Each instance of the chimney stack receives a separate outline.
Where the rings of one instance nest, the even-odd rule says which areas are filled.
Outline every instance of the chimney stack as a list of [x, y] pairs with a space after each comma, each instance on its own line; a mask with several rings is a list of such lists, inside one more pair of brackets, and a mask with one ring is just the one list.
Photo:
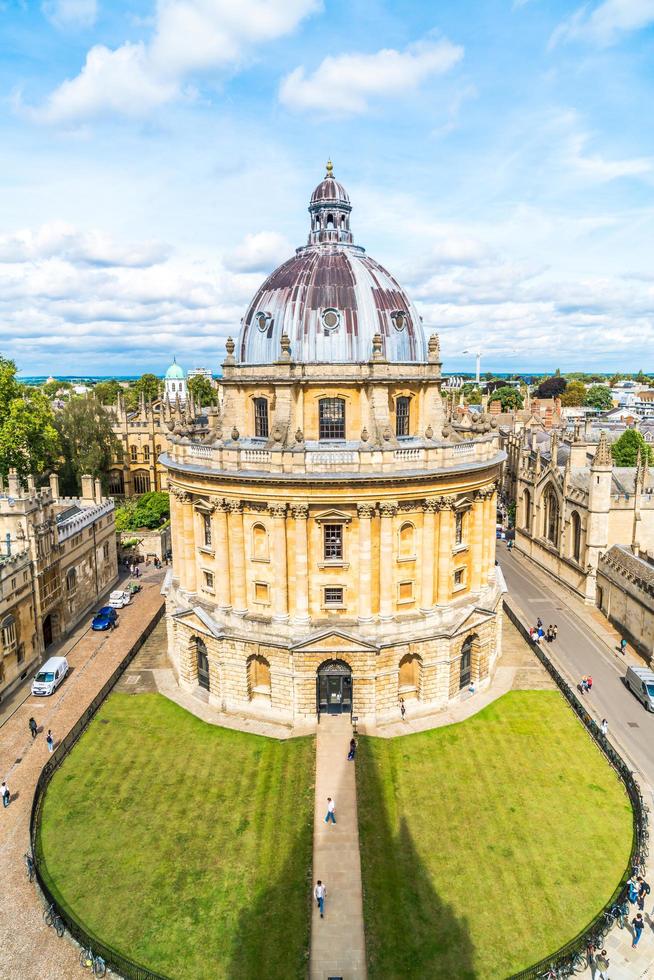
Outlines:
[[92, 475], [88, 474], [81, 476], [82, 490], [82, 498], [83, 502], [94, 503], [94, 483]]
[[100, 503], [102, 499], [102, 490], [100, 478], [96, 478], [94, 483], [95, 493], [95, 499], [97, 503]]
[[15, 468], [10, 468], [8, 476], [8, 492], [10, 496], [17, 497], [21, 495], [21, 486], [18, 474]]
[[53, 499], [58, 499], [60, 494], [59, 485], [59, 479], [58, 474], [52, 473], [49, 478], [50, 487]]

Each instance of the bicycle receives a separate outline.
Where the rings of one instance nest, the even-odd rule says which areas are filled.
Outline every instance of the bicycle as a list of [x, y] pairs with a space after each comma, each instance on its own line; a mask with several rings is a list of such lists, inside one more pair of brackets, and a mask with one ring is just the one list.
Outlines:
[[56, 933], [59, 938], [63, 937], [65, 928], [62, 920], [56, 911], [53, 903], [48, 908], [44, 910], [43, 916], [46, 926], [54, 928]]
[[95, 955], [90, 947], [80, 951], [80, 965], [84, 968], [90, 968], [95, 976], [103, 978], [106, 974], [106, 965], [104, 960], [100, 955]]
[[32, 857], [29, 853], [24, 853], [24, 859], [26, 867], [26, 871], [30, 884], [33, 880], [35, 875], [35, 868], [34, 861]]

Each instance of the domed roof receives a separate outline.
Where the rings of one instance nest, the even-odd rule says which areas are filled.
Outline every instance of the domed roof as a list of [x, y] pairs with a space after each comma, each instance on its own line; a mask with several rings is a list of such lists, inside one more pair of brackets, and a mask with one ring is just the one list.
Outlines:
[[184, 379], [184, 373], [182, 368], [176, 363], [176, 359], [174, 359], [172, 364], [168, 368], [165, 376], [167, 380], [180, 380]]
[[418, 362], [426, 360], [427, 350], [420, 318], [414, 306], [395, 278], [361, 248], [353, 245], [349, 224], [350, 207], [348, 194], [335, 179], [329, 163], [327, 175], [313, 193], [310, 206], [311, 224], [309, 243], [271, 274], [256, 293], [243, 319], [236, 355], [241, 363], [256, 364], [274, 363], [280, 356], [282, 334], [290, 338], [292, 360], [300, 362], [368, 362], [372, 357], [374, 335], [381, 335], [383, 357], [392, 362]]

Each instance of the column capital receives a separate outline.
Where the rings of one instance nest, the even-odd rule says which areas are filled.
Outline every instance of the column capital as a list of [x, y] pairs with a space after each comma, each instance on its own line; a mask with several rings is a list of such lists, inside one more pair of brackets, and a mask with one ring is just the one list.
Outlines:
[[437, 512], [440, 508], [440, 503], [438, 498], [428, 498], [423, 501], [422, 508], [425, 513], [433, 513]]
[[243, 502], [240, 500], [230, 500], [225, 502], [226, 509], [231, 513], [238, 514], [243, 514]]
[[357, 514], [360, 519], [370, 519], [374, 516], [375, 510], [374, 504], [366, 503], [358, 503], [357, 506]]
[[273, 518], [285, 518], [287, 513], [287, 503], [276, 503], [274, 504], [268, 504], [268, 511]]
[[180, 503], [188, 503], [191, 499], [191, 495], [187, 492], [176, 486], [171, 486], [169, 489], [170, 491], [176, 498]]
[[398, 505], [396, 501], [388, 501], [380, 503], [379, 507], [382, 518], [388, 518], [392, 517], [396, 515], [398, 510]]
[[445, 495], [437, 498], [438, 509], [439, 511], [453, 510], [456, 505], [456, 497], [453, 495]]
[[297, 520], [307, 520], [309, 511], [309, 505], [305, 503], [298, 504], [293, 504], [291, 507], [291, 513], [293, 517]]

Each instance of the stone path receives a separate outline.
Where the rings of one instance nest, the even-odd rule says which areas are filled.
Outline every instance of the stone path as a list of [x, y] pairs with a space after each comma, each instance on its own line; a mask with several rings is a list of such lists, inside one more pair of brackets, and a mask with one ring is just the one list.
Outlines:
[[[310, 980], [325, 980], [337, 977], [346, 980], [365, 980], [366, 967], [355, 775], [356, 762], [347, 762], [347, 756], [352, 729], [348, 716], [325, 716], [318, 727], [316, 754], [316, 776], [312, 892], [317, 879], [321, 879], [326, 886], [325, 918], [321, 920], [315, 901], [313, 907], [311, 937]], [[324, 823], [328, 795], [335, 800], [337, 825]]]

